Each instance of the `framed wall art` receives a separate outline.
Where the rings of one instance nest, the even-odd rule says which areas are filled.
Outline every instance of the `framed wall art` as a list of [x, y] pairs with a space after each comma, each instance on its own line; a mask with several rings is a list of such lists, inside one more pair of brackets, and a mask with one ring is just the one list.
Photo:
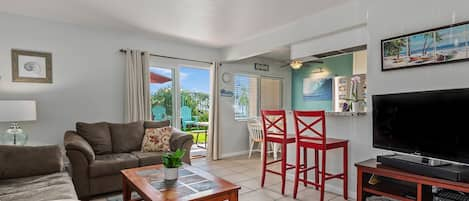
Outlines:
[[52, 83], [52, 53], [12, 49], [11, 53], [12, 59], [12, 81], [15, 82], [46, 83]]
[[404, 35], [387, 39], [381, 40], [381, 55], [382, 71], [394, 70], [398, 69], [423, 66], [454, 62], [467, 61], [469, 60], [469, 21], [423, 31]]
[[332, 99], [332, 83], [333, 79], [331, 78], [304, 78], [303, 81], [303, 100], [306, 101], [331, 101]]

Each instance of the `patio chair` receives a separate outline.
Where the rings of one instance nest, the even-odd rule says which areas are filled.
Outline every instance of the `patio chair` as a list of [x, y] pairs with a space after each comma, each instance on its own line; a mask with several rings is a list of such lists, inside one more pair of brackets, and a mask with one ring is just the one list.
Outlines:
[[[261, 145], [261, 147], [260, 151], [264, 149], [261, 148], [264, 146], [264, 141], [263, 130], [261, 122], [258, 119], [254, 118], [253, 118], [248, 120], [247, 124], [249, 135], [249, 159], [251, 158], [252, 152], [255, 144], [257, 143]], [[269, 143], [271, 146], [272, 152], [274, 152], [276, 150], [273, 143]], [[276, 159], [276, 156], [273, 157]]]
[[164, 107], [160, 106], [154, 106], [152, 109], [153, 120], [156, 121], [160, 121], [165, 120], [166, 114], [166, 109]]
[[187, 126], [190, 125], [196, 125], [198, 121], [198, 117], [194, 116], [193, 118], [192, 113], [192, 109], [190, 107], [186, 106], [182, 106], [181, 109], [181, 116], [182, 126], [183, 130], [187, 129]]

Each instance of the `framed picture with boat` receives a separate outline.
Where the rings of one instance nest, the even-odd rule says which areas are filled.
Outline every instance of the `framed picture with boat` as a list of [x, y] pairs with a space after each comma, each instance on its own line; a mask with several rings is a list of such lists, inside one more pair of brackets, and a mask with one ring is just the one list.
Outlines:
[[438, 64], [463, 61], [469, 61], [469, 21], [465, 22], [459, 23], [414, 33], [408, 34], [387, 39], [381, 40], [381, 70], [384, 71]]

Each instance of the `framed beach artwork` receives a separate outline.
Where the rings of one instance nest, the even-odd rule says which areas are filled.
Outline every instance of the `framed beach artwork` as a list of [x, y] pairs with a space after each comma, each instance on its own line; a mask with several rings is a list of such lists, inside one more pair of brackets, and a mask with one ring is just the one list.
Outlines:
[[15, 82], [45, 83], [52, 83], [52, 55], [51, 53], [31, 51], [12, 49], [11, 55], [12, 57], [12, 81]]
[[392, 70], [430, 65], [453, 62], [465, 61], [469, 61], [469, 22], [460, 23], [405, 35], [382, 40], [381, 43], [381, 53], [382, 71]]
[[332, 100], [332, 83], [333, 79], [331, 78], [304, 78], [303, 81], [303, 100], [306, 101], [321, 101]]

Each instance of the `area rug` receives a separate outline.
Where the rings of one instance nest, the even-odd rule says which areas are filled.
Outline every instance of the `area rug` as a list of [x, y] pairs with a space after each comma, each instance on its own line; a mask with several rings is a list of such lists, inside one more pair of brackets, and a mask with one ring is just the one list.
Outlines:
[[[116, 193], [112, 194], [100, 196], [94, 199], [90, 200], [91, 201], [123, 201], [122, 193]], [[138, 199], [140, 198], [138, 194], [136, 192], [132, 192], [131, 197], [133, 199]]]

